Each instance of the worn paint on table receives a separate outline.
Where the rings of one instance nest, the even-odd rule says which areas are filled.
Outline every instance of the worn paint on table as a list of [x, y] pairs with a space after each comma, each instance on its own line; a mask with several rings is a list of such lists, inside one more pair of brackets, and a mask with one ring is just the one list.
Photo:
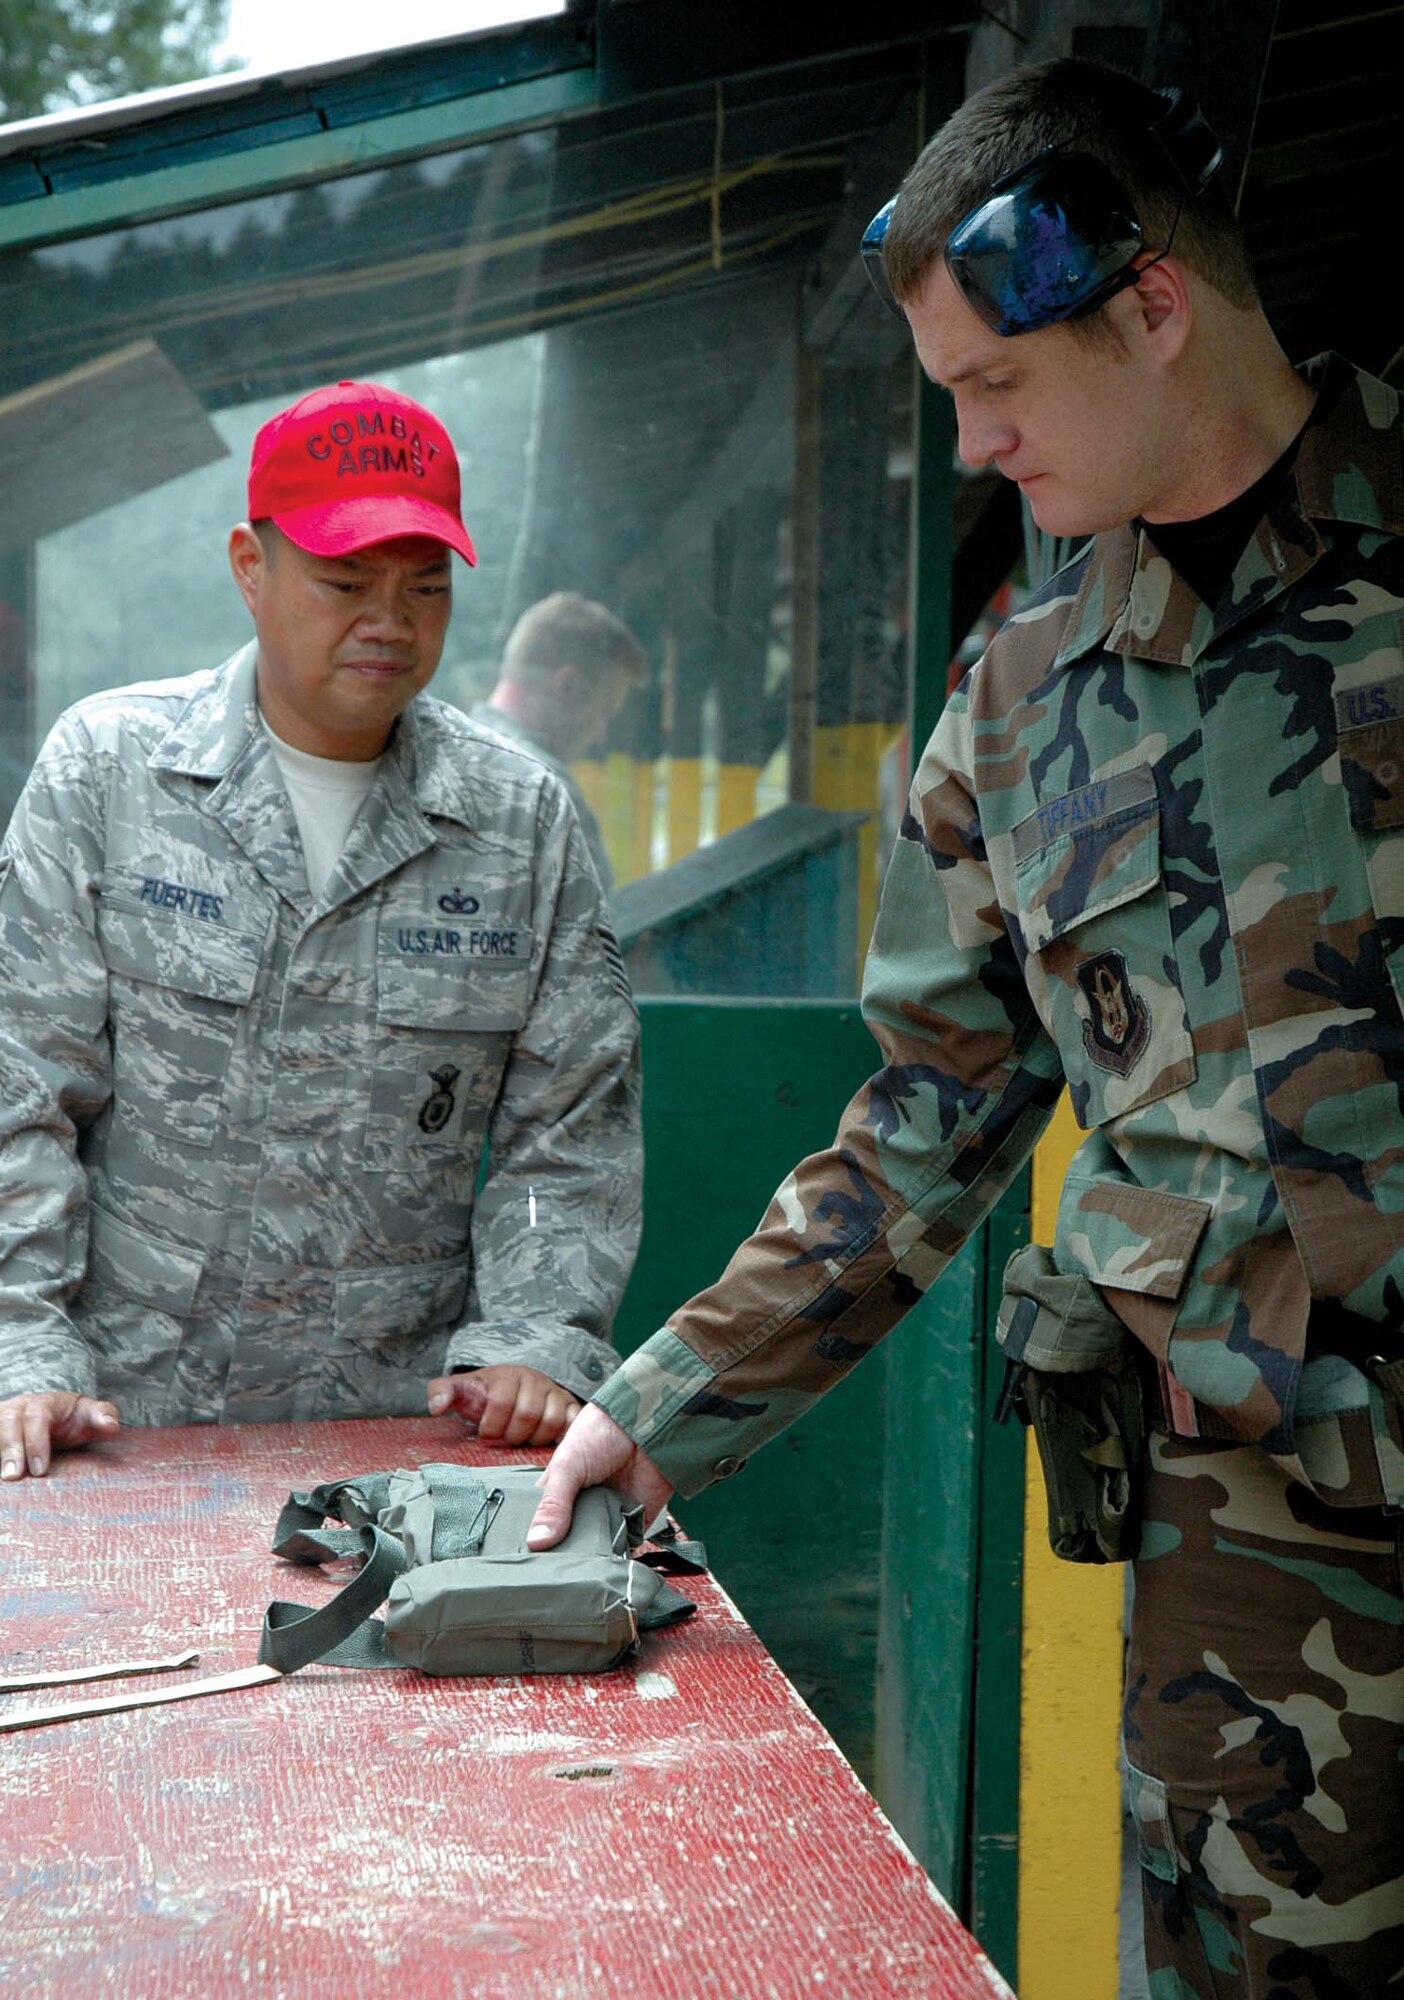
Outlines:
[[[708, 1578], [683, 1580], [701, 1608], [690, 1624], [649, 1638], [636, 1665], [601, 1676], [461, 1680], [312, 1668], [273, 1685], [1, 1737], [0, 1992], [140, 2000], [217, 2000], [256, 1993], [263, 2000], [548, 2000], [626, 1992], [640, 2000], [783, 2000], [812, 1993], [838, 2000], [997, 2000], [1005, 1988], [720, 1588]], [[465, 1443], [454, 1419], [135, 1432], [0, 1493], [0, 1675], [199, 1647], [202, 1676], [251, 1664], [267, 1600], [327, 1596], [334, 1582], [278, 1563], [267, 1549], [287, 1489], [342, 1474], [429, 1459], [530, 1461]]]

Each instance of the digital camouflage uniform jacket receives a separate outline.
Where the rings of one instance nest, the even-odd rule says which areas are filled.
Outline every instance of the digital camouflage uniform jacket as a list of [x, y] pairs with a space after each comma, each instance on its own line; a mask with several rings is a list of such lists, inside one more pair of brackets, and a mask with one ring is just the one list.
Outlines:
[[615, 1364], [605, 1337], [637, 1247], [641, 1165], [636, 1015], [573, 814], [551, 774], [425, 695], [405, 710], [342, 856], [318, 899], [310, 897], [293, 812], [255, 706], [252, 645], [219, 670], [102, 693], [77, 704], [53, 729], [17, 808], [0, 860], [0, 1394], [63, 1387], [110, 1395], [128, 1423], [270, 1420], [423, 1412], [426, 1381], [445, 1367], [525, 1361], [585, 1397]]
[[[1283, 500], [1260, 525], [1212, 613], [1134, 527], [1100, 536], [1009, 621], [950, 702], [921, 761], [887, 878], [867, 966], [864, 1007], [885, 1064], [848, 1106], [833, 1146], [797, 1167], [725, 1274], [626, 1363], [597, 1398], [686, 1494], [726, 1474], [830, 1386], [924, 1292], [1026, 1158], [1066, 1079], [1085, 1138], [1064, 1185], [1054, 1254], [1061, 1269], [1087, 1273], [1158, 1360], [1176, 1431], [1251, 1439], [1340, 1499], [1404, 1498], [1397, 1421], [1354, 1366], [1326, 1356], [1302, 1377], [1309, 1306], [1327, 1300], [1397, 1331], [1404, 1323], [1404, 658], [1404, 489], [1398, 397], [1333, 359], [1311, 365], [1322, 396]], [[1359, 1462], [1343, 1463], [1339, 1428], [1316, 1420], [1350, 1407]]]

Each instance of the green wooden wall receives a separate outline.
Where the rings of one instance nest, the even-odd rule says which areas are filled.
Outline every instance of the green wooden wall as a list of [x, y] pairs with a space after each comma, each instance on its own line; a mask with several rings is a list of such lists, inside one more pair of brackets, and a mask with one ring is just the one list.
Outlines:
[[[988, 1329], [1005, 1256], [1026, 1233], [1026, 1192], [1021, 1185], [890, 1338], [803, 1419], [751, 1460], [743, 1474], [682, 1507], [687, 1528], [705, 1538], [718, 1576], [943, 1889], [1004, 1970], [1013, 1967], [1023, 1436], [988, 1423], [998, 1372]], [[840, 1109], [875, 1065], [877, 1049], [852, 1002], [644, 999], [645, 1227], [640, 1257], [620, 1315], [619, 1346], [629, 1352], [691, 1294], [714, 1279], [794, 1163], [830, 1140]]]
[[[876, 1065], [876, 1047], [854, 1003], [642, 999], [645, 1142], [645, 1227], [640, 1256], [617, 1323], [618, 1345], [629, 1352], [689, 1296], [717, 1277], [737, 1245], [751, 1232], [779, 1181], [805, 1154], [828, 1143], [846, 1100]], [[810, 1413], [752, 1460], [739, 1478], [700, 1495], [681, 1509], [688, 1528], [706, 1541], [717, 1575], [866, 1781], [871, 1782], [884, 1426], [884, 1364], [881, 1349]]]

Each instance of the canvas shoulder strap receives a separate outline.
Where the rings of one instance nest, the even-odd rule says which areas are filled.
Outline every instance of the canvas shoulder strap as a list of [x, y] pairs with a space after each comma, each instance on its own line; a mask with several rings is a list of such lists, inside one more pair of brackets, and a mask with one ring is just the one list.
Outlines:
[[[358, 1548], [366, 1558], [363, 1566], [334, 1598], [316, 1609], [283, 1601], [272, 1601], [265, 1614], [258, 1660], [287, 1674], [320, 1659], [334, 1665], [392, 1667], [399, 1664], [386, 1646], [383, 1627], [371, 1618], [407, 1566], [403, 1545], [370, 1521], [352, 1535], [350, 1548], [326, 1553], [355, 1553]], [[326, 1539], [343, 1540], [338, 1531], [330, 1531]]]
[[[382, 1626], [371, 1618], [407, 1565], [403, 1544], [377, 1526], [377, 1518], [388, 1502], [391, 1473], [381, 1472], [325, 1483], [308, 1491], [293, 1491], [281, 1511], [274, 1533], [273, 1552], [291, 1563], [314, 1564], [361, 1553], [365, 1564], [334, 1599], [316, 1609], [283, 1601], [271, 1602], [265, 1615], [258, 1660], [288, 1674], [318, 1659], [336, 1665], [397, 1666], [386, 1645]], [[339, 1529], [322, 1526], [327, 1517], [348, 1524]]]

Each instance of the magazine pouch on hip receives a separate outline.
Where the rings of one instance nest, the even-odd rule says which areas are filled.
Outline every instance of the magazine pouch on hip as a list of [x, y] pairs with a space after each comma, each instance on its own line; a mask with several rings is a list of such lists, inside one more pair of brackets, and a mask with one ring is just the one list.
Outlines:
[[1006, 1266], [996, 1336], [1007, 1366], [995, 1416], [1003, 1422], [1013, 1412], [1034, 1433], [1047, 1490], [1049, 1541], [1055, 1556], [1073, 1562], [1102, 1563], [1133, 1559], [1139, 1546], [1146, 1452], [1146, 1411], [1134, 1340], [1087, 1276], [1058, 1272], [1048, 1249], [1031, 1243], [1016, 1251]]
[[615, 1667], [636, 1649], [640, 1634], [692, 1616], [694, 1603], [666, 1583], [661, 1572], [700, 1572], [707, 1565], [702, 1545], [654, 1530], [652, 1549], [643, 1549], [643, 1519], [610, 1488], [595, 1486], [580, 1492], [565, 1540], [551, 1550], [531, 1551], [525, 1539], [540, 1499], [538, 1466], [482, 1467], [430, 1462], [413, 1469], [359, 1475], [290, 1495], [276, 1526], [273, 1552], [293, 1564], [321, 1564], [339, 1557], [361, 1557], [361, 1568], [337, 1595], [316, 1608], [275, 1601], [266, 1613], [259, 1659], [287, 1674], [314, 1661], [342, 1667], [411, 1667], [432, 1675], [488, 1675], [595, 1671]]

